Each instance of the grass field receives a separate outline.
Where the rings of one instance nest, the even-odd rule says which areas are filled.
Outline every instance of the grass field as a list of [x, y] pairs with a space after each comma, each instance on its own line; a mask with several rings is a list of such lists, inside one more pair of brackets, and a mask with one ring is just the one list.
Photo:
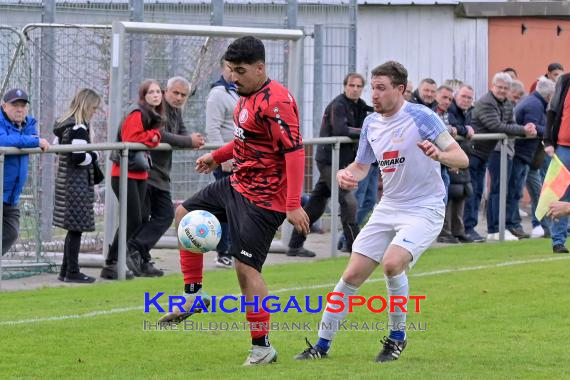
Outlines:
[[[486, 244], [434, 249], [427, 252], [410, 274], [411, 294], [427, 294], [420, 314], [411, 314], [409, 321], [425, 323], [426, 331], [409, 332], [408, 346], [399, 361], [382, 365], [373, 362], [383, 333], [344, 331], [337, 336], [329, 359], [319, 361], [295, 362], [293, 356], [305, 348], [304, 337], [315, 340], [316, 331], [275, 331], [270, 338], [280, 355], [277, 364], [260, 368], [241, 368], [249, 347], [249, 332], [143, 331], [143, 320], [156, 321], [159, 312], [143, 313], [144, 292], [181, 294], [181, 275], [71, 288], [56, 288], [0, 294], [0, 378], [102, 378], [111, 379], [162, 378], [208, 379], [281, 378], [294, 379], [331, 378], [370, 379], [374, 378], [431, 379], [509, 379], [570, 378], [570, 366], [566, 363], [570, 352], [568, 292], [570, 288], [569, 257], [552, 255], [549, 241], [545, 239], [502, 244]], [[331, 291], [346, 264], [346, 257], [302, 264], [291, 264], [268, 267], [263, 271], [271, 292], [279, 296], [323, 295]], [[219, 295], [239, 293], [234, 272], [216, 271], [206, 273], [205, 282], [208, 293]], [[272, 316], [272, 322], [310, 322], [313, 327], [320, 318], [320, 314], [277, 313]], [[244, 314], [198, 314], [191, 318], [207, 322], [242, 322]], [[361, 290], [361, 295], [387, 294], [379, 270]], [[362, 308], [349, 317], [358, 322], [387, 321], [387, 314], [375, 315]]]

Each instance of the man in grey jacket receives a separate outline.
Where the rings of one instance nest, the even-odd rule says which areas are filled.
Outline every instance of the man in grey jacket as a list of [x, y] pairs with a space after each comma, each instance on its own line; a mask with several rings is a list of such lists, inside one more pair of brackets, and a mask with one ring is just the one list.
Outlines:
[[[477, 101], [473, 110], [472, 125], [476, 134], [493, 133], [505, 133], [511, 135], [517, 135], [536, 136], [535, 124], [529, 123], [523, 126], [517, 124], [514, 120], [513, 104], [506, 98], [511, 86], [512, 79], [507, 73], [499, 72], [493, 78], [491, 90]], [[466, 199], [464, 214], [465, 233], [475, 242], [481, 242], [485, 240], [475, 230], [478, 220], [479, 207], [483, 191], [485, 174], [488, 160], [498, 140], [475, 140], [469, 159], [469, 168], [473, 190], [473, 194]], [[498, 207], [498, 200], [489, 199], [489, 207]]]
[[[236, 86], [230, 81], [231, 75], [231, 71], [223, 58], [220, 62], [222, 73], [218, 81], [213, 84], [207, 99], [206, 108], [206, 131], [207, 137], [210, 143], [221, 144], [225, 144], [233, 140], [234, 136], [234, 128], [233, 113], [239, 97], [236, 91]], [[227, 223], [222, 223], [222, 236], [220, 242], [217, 247], [218, 256], [216, 262], [216, 266], [220, 268], [232, 268], [232, 258], [229, 251], [231, 240]], [[222, 164], [212, 172], [217, 181], [232, 174], [232, 161], [230, 160]]]
[[[149, 252], [172, 224], [174, 217], [174, 209], [172, 201], [170, 172], [172, 167], [172, 151], [158, 151], [152, 150], [150, 154], [152, 159], [152, 167], [149, 174], [145, 210], [150, 216], [148, 220], [137, 233], [135, 238], [131, 240], [132, 246], [128, 248], [137, 250], [141, 254], [142, 260], [142, 276], [147, 277], [163, 276], [163, 272], [153, 266]], [[167, 143], [174, 147], [187, 148], [198, 148], [205, 144], [205, 140], [200, 133], [189, 133], [184, 124], [182, 116], [182, 111], [190, 92], [190, 84], [184, 77], [173, 77], [168, 80], [164, 96], [164, 104], [166, 120], [166, 125], [160, 129], [161, 143]]]

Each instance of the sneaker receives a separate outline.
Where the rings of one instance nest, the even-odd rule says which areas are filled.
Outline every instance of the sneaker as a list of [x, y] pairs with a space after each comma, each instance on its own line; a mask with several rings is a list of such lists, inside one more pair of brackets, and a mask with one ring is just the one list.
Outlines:
[[[112, 280], [116, 280], [118, 279], [118, 275], [117, 264], [115, 263], [113, 264], [105, 265], [102, 269], [100, 275], [100, 277], [105, 279]], [[125, 275], [125, 279], [130, 280], [134, 278], [133, 274], [130, 270], [126, 270]]]
[[173, 323], [177, 324], [183, 321], [195, 313], [201, 313], [203, 309], [197, 308], [199, 307], [194, 308], [193, 312], [188, 312], [192, 307], [197, 296], [201, 296], [201, 298], [206, 307], [209, 308], [211, 300], [210, 301], [210, 296], [201, 289], [197, 292], [191, 294], [185, 293], [184, 296], [186, 300], [182, 307], [184, 312], [177, 307], [176, 306], [172, 312], [166, 314], [159, 319], [158, 323]]
[[397, 360], [400, 356], [402, 352], [405, 348], [407, 344], [407, 340], [401, 341], [394, 340], [390, 338], [385, 336], [381, 342], [383, 346], [382, 350], [380, 352], [377, 356], [375, 362], [387, 362]]
[[531, 238], [541, 238], [545, 236], [545, 232], [542, 226], [540, 224], [532, 229], [531, 236]]
[[513, 228], [509, 228], [508, 231], [513, 235], [519, 239], [521, 239], [530, 238], [530, 234], [526, 233], [520, 225], [519, 227]]
[[300, 248], [290, 248], [287, 252], [287, 256], [294, 257], [294, 256], [299, 257], [315, 257], [316, 255], [315, 253], [303, 247], [298, 247]]
[[557, 244], [553, 246], [553, 253], [562, 254], [569, 253], [569, 251], [565, 246], [564, 244]]
[[457, 244], [459, 243], [459, 239], [453, 236], [441, 235], [437, 237], [437, 242], [448, 244]]
[[270, 364], [277, 361], [277, 351], [271, 346], [267, 347], [263, 346], [259, 346], [253, 345], [249, 355], [243, 364], [243, 366], [249, 366]]
[[66, 273], [64, 272], [60, 272], [57, 278], [60, 281], [64, 282], [65, 277]]
[[[504, 242], [505, 241], [518, 241], [519, 239], [510, 232], [511, 231], [505, 230]], [[489, 233], [487, 236], [487, 241], [499, 241], [499, 234], [498, 232], [496, 233]]]
[[127, 250], [126, 257], [126, 265], [130, 271], [132, 271], [134, 275], [138, 277], [142, 276], [142, 268], [143, 262], [141, 254], [138, 251], [134, 250]]
[[143, 262], [141, 266], [141, 276], [144, 277], [160, 277], [164, 275], [163, 271], [155, 267], [153, 262]]
[[461, 244], [462, 243], [473, 243], [474, 241], [469, 235], [463, 234], [464, 235], [459, 235], [455, 236]]
[[306, 337], [306, 342], [308, 346], [309, 347], [302, 352], [296, 355], [294, 359], [297, 360], [318, 359], [322, 359], [327, 357], [328, 356], [327, 352], [323, 350], [319, 347], [317, 346], [313, 346], [307, 338]]
[[215, 266], [218, 268], [231, 269], [233, 268], [233, 261], [231, 256], [223, 255], [218, 255]]
[[64, 281], [64, 282], [69, 283], [91, 283], [95, 282], [95, 278], [84, 274], [79, 272], [80, 273], [69, 273], [65, 276]]
[[484, 238], [480, 235], [474, 230], [467, 233], [466, 231], [466, 235], [472, 240], [472, 242], [478, 243], [481, 242], [485, 242], [486, 239]]

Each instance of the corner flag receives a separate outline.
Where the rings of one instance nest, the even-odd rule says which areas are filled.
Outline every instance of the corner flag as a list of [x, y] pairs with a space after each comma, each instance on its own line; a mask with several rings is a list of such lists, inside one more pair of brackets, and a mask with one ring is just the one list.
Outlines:
[[535, 213], [537, 219], [542, 220], [546, 214], [551, 203], [560, 199], [563, 197], [570, 183], [570, 172], [555, 154], [552, 159], [547, 171]]

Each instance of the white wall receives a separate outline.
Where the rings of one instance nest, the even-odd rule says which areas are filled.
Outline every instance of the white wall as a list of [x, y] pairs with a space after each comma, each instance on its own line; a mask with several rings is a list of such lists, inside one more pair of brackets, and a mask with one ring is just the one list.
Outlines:
[[[456, 78], [470, 84], [476, 89], [476, 98], [486, 92], [488, 58], [487, 60], [488, 31], [486, 19], [477, 19], [455, 18], [453, 6], [373, 6], [359, 5], [357, 37], [358, 54], [357, 61], [358, 71], [369, 77], [370, 70], [388, 60], [395, 60], [400, 62], [407, 68], [409, 76], [415, 87], [422, 78], [431, 77], [440, 85], [446, 79]], [[370, 99], [370, 91], [367, 87], [364, 99]]]

